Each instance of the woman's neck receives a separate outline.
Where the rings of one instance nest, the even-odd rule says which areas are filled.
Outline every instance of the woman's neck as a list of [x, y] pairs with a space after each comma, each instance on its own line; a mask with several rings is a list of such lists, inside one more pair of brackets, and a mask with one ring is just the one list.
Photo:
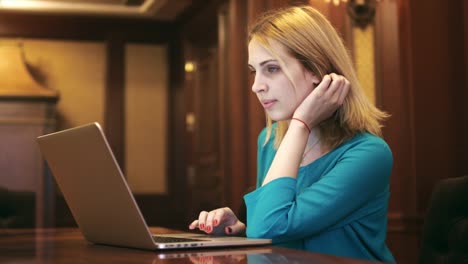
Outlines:
[[304, 166], [309, 164], [311, 163], [325, 154], [324, 147], [321, 143], [321, 142], [318, 129], [312, 129], [311, 133], [309, 135], [308, 140], [305, 147], [302, 159], [300, 166]]

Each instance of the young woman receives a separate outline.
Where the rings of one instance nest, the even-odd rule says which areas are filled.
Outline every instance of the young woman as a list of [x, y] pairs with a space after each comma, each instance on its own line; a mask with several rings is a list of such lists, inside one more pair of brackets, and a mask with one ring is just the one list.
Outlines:
[[258, 20], [249, 32], [249, 68], [255, 77], [252, 89], [267, 113], [267, 126], [260, 134], [258, 140], [258, 170], [257, 189], [244, 197], [247, 208], [247, 223], [240, 222], [230, 208], [220, 208], [209, 212], [203, 211], [188, 228], [193, 229], [198, 228], [208, 233], [232, 235], [245, 233], [249, 237], [272, 238], [274, 243], [294, 248], [334, 255], [388, 262], [396, 262], [385, 244], [389, 193], [389, 180], [393, 163], [391, 150], [381, 137], [381, 122], [388, 116], [372, 105], [363, 94], [350, 58], [339, 35], [323, 15], [309, 6], [287, 8], [267, 13]]

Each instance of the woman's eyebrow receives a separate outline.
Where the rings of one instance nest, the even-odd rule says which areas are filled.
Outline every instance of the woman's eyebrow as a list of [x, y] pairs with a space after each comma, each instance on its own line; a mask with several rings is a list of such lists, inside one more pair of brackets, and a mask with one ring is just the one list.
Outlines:
[[[271, 59], [263, 61], [258, 65], [262, 66], [266, 64], [267, 63], [272, 62], [274, 62], [278, 61], [274, 59]], [[248, 64], [248, 66], [254, 68], [251, 64]]]
[[260, 63], [260, 66], [262, 66], [269, 62], [273, 62], [277, 60], [271, 59], [267, 60], [266, 60]]

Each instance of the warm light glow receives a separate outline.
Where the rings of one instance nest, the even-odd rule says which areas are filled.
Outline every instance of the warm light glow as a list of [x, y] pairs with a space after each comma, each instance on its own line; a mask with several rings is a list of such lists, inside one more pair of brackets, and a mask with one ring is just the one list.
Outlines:
[[188, 113], [187, 112], [186, 119], [186, 125], [187, 131], [191, 131], [190, 132], [194, 131], [195, 127], [196, 119], [195, 114], [192, 112]]
[[[142, 5], [141, 7], [120, 5], [111, 5], [103, 3], [83, 3], [70, 1], [66, 2], [60, 2], [52, 0], [0, 0], [0, 9], [19, 11], [32, 11], [41, 12], [43, 11], [61, 13], [90, 13], [113, 14], [129, 15], [142, 14], [148, 11], [148, 4]], [[151, 3], [153, 1], [147, 1]]]
[[[342, 3], [346, 3], [349, 1], [347, 0], [324, 0], [325, 3], [329, 3], [333, 1], [333, 3], [336, 7], [337, 6], [342, 2]], [[365, 1], [363, 0], [357, 0], [357, 4], [365, 4]], [[380, 0], [375, 0], [376, 2], [380, 2]], [[312, 2], [312, 1], [313, 0], [309, 1]]]
[[195, 64], [193, 62], [189, 61], [185, 63], [185, 71], [191, 73], [189, 72], [193, 72], [195, 69]]
[[[347, 0], [323, 0], [324, 2], [328, 4], [328, 3], [332, 3], [336, 6], [339, 6], [341, 2], [342, 3], [346, 3], [349, 1]], [[312, 0], [309, 2], [313, 2]], [[375, 0], [378, 1], [380, 0]]]
[[41, 5], [40, 3], [32, 1], [22, 0], [24, 1], [12, 0], [1, 0], [0, 3], [1, 6], [8, 7], [14, 7], [29, 8], [33, 8], [40, 7]]

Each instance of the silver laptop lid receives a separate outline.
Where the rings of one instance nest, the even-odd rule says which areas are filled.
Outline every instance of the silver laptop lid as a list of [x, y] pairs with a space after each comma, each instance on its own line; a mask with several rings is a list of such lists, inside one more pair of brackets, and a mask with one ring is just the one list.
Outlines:
[[101, 128], [97, 122], [86, 125], [42, 136], [37, 139], [41, 150], [72, 213], [85, 238], [90, 242], [104, 244], [149, 249], [156, 248], [150, 232], [119, 167]]

